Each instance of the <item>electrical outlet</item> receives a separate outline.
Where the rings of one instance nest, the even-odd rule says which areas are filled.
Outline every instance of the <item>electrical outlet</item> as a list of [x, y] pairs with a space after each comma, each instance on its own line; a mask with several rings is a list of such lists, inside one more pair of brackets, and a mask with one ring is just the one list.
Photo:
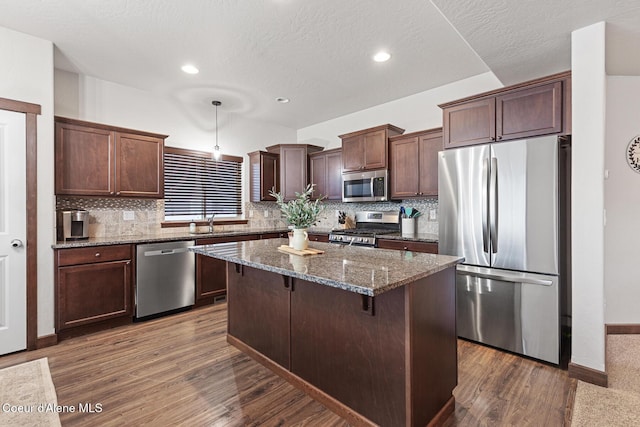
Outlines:
[[249, 216], [251, 219], [254, 215], [254, 211], [253, 210], [249, 210]]
[[437, 219], [437, 210], [435, 209], [430, 209], [429, 214], [429, 220], [432, 221], [436, 221]]
[[267, 218], [269, 217], [269, 210], [265, 210], [264, 213], [264, 217]]
[[132, 221], [135, 219], [135, 215], [134, 211], [123, 211], [123, 220], [128, 221]]

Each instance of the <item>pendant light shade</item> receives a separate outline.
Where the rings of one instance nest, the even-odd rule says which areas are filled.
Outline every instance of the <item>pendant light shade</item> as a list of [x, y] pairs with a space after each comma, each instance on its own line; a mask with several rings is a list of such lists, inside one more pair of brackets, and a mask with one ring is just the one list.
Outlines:
[[215, 145], [213, 151], [213, 157], [215, 160], [219, 160], [221, 156], [220, 148], [218, 144], [218, 108], [221, 104], [221, 102], [215, 100], [211, 102], [213, 106], [214, 104], [215, 110]]

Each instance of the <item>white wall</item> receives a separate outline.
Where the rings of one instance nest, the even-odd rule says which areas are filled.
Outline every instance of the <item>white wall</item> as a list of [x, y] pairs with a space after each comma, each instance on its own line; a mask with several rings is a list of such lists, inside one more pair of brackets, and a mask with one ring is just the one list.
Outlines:
[[605, 23], [601, 22], [572, 32], [572, 34], [572, 176], [572, 363], [601, 371], [605, 369], [604, 332], [604, 187], [603, 179], [604, 171], [606, 80], [605, 67]]
[[[215, 109], [205, 98], [200, 105], [188, 105], [182, 108], [177, 100], [167, 96], [163, 96], [87, 76], [80, 75], [60, 70], [55, 70], [55, 114], [60, 116], [168, 135], [165, 145], [211, 152], [215, 142]], [[244, 176], [248, 177], [248, 159], [246, 153], [280, 143], [296, 143], [296, 133], [294, 129], [243, 118], [238, 115], [225, 113], [224, 104], [218, 108], [218, 142], [223, 154], [241, 156], [245, 158]], [[244, 179], [244, 194], [247, 201], [249, 192], [248, 179]]]
[[[6, 29], [0, 27], [0, 56], [3, 60], [0, 69], [0, 97], [41, 105], [41, 114], [37, 119], [38, 200], [37, 204], [38, 214], [37, 218], [38, 226], [37, 276], [38, 280], [38, 335], [42, 336], [54, 333], [54, 300], [53, 255], [51, 245], [55, 240], [54, 230], [55, 224], [54, 217], [53, 180], [54, 176], [53, 147], [54, 134], [53, 121], [53, 46], [51, 42]], [[24, 162], [22, 158], [15, 161]]]
[[608, 76], [607, 81], [607, 110], [605, 156], [605, 167], [609, 173], [609, 178], [605, 180], [605, 198], [606, 216], [604, 261], [605, 269], [605, 323], [621, 323], [640, 324], [640, 311], [637, 306], [640, 299], [640, 281], [637, 268], [638, 262], [638, 243], [640, 239], [640, 175], [629, 167], [626, 160], [626, 149], [631, 140], [640, 135], [640, 77], [618, 76]]
[[491, 71], [453, 83], [396, 100], [298, 130], [298, 142], [310, 143], [328, 148], [337, 148], [342, 145], [338, 135], [389, 123], [404, 129], [406, 133], [428, 129], [442, 126], [442, 110], [437, 106], [440, 104], [502, 87], [504, 87]]

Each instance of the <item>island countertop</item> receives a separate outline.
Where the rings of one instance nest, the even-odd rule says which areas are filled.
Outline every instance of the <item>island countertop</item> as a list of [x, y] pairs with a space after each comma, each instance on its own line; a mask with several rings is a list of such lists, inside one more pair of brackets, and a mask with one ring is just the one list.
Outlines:
[[288, 276], [369, 296], [375, 296], [396, 288], [412, 283], [417, 280], [453, 266], [463, 261], [460, 257], [365, 247], [313, 242], [309, 248], [324, 250], [323, 254], [303, 256], [284, 253], [278, 250], [279, 245], [288, 245], [288, 239], [269, 239], [196, 246], [189, 249], [195, 253]]

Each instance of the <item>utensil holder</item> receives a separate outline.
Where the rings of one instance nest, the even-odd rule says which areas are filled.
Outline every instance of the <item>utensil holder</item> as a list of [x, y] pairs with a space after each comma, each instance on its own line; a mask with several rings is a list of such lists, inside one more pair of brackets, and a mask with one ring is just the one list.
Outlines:
[[416, 218], [402, 218], [401, 227], [401, 232], [402, 236], [409, 237], [414, 236], [416, 232]]

